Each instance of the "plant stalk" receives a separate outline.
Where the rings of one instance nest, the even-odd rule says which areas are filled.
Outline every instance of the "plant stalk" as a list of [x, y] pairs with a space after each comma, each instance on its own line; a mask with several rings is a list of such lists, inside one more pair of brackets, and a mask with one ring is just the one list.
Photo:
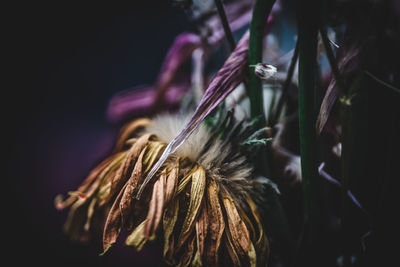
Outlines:
[[[321, 198], [319, 190], [318, 160], [317, 153], [317, 140], [315, 131], [316, 111], [318, 110], [316, 102], [317, 74], [317, 41], [319, 25], [319, 17], [320, 3], [316, 0], [311, 0], [297, 5], [298, 29], [299, 63], [299, 96], [298, 100], [299, 108], [299, 124], [300, 146], [303, 193], [304, 197], [305, 213], [309, 227], [309, 241], [312, 247], [312, 250], [317, 249], [322, 251], [320, 241], [321, 241], [322, 213]], [[311, 255], [308, 260], [316, 261], [321, 255], [317, 253], [311, 260]], [[313, 6], [313, 13], [310, 14], [309, 6]]]
[[[276, 0], [256, 0], [255, 4], [253, 8], [253, 13], [251, 22], [250, 26], [249, 49], [249, 66], [255, 65], [262, 62], [263, 50], [263, 42], [265, 29], [268, 17]], [[248, 94], [250, 102], [250, 118], [262, 117], [261, 123], [265, 125], [265, 118], [263, 100], [263, 94], [262, 83], [260, 79], [255, 75], [254, 69], [250, 69], [249, 74], [249, 81]]]
[[222, 0], [215, 0], [215, 2], [224, 31], [231, 50], [232, 51], [235, 49], [236, 45], [229, 23], [227, 19]]

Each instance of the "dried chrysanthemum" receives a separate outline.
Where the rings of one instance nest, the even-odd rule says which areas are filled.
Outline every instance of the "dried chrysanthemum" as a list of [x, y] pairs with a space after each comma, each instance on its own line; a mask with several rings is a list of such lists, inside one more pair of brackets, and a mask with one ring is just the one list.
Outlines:
[[[149, 171], [161, 155], [168, 142], [172, 140], [189, 119], [168, 115], [159, 116], [151, 121], [146, 119], [135, 120], [123, 128], [114, 153], [96, 167], [79, 188], [65, 202], [58, 198], [56, 204], [58, 208], [71, 207], [65, 230], [74, 238], [81, 238], [90, 233], [92, 229], [104, 225], [96, 220], [102, 217], [106, 218], [103, 233], [103, 245], [105, 252], [116, 241], [121, 231], [127, 231], [126, 244], [140, 250], [147, 241], [159, 238], [164, 243], [163, 254], [164, 259], [169, 265], [186, 266], [214, 266], [231, 263], [235, 266], [266, 266], [269, 250], [269, 243], [264, 231], [256, 203], [258, 197], [255, 189], [257, 180], [251, 178], [253, 171], [246, 158], [241, 153], [254, 137], [251, 123], [242, 122], [235, 123], [232, 113], [205, 121], [174, 154], [167, 159], [146, 188], [139, 199], [135, 198], [138, 189]], [[213, 126], [207, 128], [206, 123]]]

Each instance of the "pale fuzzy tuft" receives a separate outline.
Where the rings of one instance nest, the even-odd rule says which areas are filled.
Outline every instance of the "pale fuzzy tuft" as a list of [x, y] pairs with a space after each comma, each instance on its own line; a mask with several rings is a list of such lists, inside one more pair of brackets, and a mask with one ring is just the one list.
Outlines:
[[[190, 120], [192, 113], [185, 116], [183, 115], [161, 114], [154, 118], [153, 117], [151, 124], [146, 128], [146, 132], [155, 134], [159, 140], [168, 144], [176, 137], [188, 122]], [[197, 161], [205, 144], [210, 137], [209, 133], [205, 126], [200, 125], [193, 133], [178, 149], [174, 154], [179, 157], [187, 156], [191, 161]]]
[[[233, 155], [230, 144], [224, 144], [219, 140], [214, 140], [204, 154], [204, 149], [206, 144], [212, 137], [210, 132], [204, 124], [201, 124], [174, 154], [176, 157], [188, 157], [191, 161], [196, 162], [205, 168], [208, 176], [213, 178], [217, 181], [219, 185], [223, 187], [231, 193], [234, 198], [235, 202], [240, 203], [240, 199], [252, 191], [252, 180], [250, 177], [252, 173], [252, 168], [246, 162], [245, 157], [236, 157], [230, 162], [228, 157]], [[190, 119], [190, 113], [186, 116], [166, 114], [162, 114], [153, 119], [150, 125], [146, 128], [146, 132], [155, 134], [161, 142], [169, 143], [178, 134]]]

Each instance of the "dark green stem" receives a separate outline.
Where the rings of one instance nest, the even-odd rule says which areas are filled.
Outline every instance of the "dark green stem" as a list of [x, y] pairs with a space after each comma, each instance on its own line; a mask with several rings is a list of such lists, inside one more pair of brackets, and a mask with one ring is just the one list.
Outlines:
[[[317, 60], [317, 39], [319, 26], [319, 1], [315, 0], [309, 0], [306, 5], [304, 2], [298, 4], [297, 8], [298, 24], [299, 65], [299, 97], [298, 101], [299, 107], [299, 124], [300, 146], [302, 177], [303, 191], [306, 216], [309, 223], [309, 236], [312, 247], [318, 249], [321, 238], [322, 215], [321, 201], [319, 189], [318, 159], [317, 154], [317, 140], [315, 131], [316, 113], [318, 109], [316, 103]], [[309, 12], [309, 7], [313, 7], [313, 12]], [[315, 257], [322, 256], [317, 254]]]
[[215, 0], [215, 3], [219, 14], [224, 31], [231, 50], [232, 51], [234, 50], [236, 46], [233, 35], [228, 22], [224, 8], [221, 0]]
[[[270, 13], [275, 0], [256, 0], [255, 4], [253, 8], [253, 13], [251, 22], [250, 26], [249, 49], [249, 65], [255, 65], [262, 62], [263, 42], [265, 29], [267, 20]], [[257, 77], [255, 73], [253, 68], [251, 68], [249, 74], [249, 81], [248, 94], [250, 101], [250, 118], [262, 117], [261, 123], [265, 124], [265, 119], [263, 101], [263, 93], [261, 80]]]

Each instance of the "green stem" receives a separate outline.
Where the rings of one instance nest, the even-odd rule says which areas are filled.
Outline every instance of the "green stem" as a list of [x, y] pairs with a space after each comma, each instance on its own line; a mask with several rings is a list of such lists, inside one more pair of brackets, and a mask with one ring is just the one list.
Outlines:
[[[297, 6], [298, 12], [298, 34], [299, 56], [299, 124], [300, 146], [303, 192], [304, 196], [306, 217], [309, 223], [310, 242], [314, 248], [318, 248], [321, 238], [321, 217], [322, 211], [319, 190], [318, 160], [317, 155], [317, 140], [315, 131], [316, 113], [318, 109], [316, 103], [317, 59], [317, 42], [319, 18], [319, 1], [315, 0], [311, 0]], [[309, 7], [313, 7], [313, 13], [309, 12]]]
[[[255, 4], [253, 8], [253, 13], [251, 22], [250, 26], [249, 49], [249, 65], [255, 65], [262, 62], [263, 42], [265, 29], [267, 20], [270, 13], [275, 0], [256, 0]], [[248, 93], [250, 101], [250, 118], [262, 117], [261, 123], [265, 124], [265, 118], [263, 102], [263, 93], [261, 80], [258, 78], [254, 72], [254, 69], [251, 69], [249, 75], [249, 84]]]

